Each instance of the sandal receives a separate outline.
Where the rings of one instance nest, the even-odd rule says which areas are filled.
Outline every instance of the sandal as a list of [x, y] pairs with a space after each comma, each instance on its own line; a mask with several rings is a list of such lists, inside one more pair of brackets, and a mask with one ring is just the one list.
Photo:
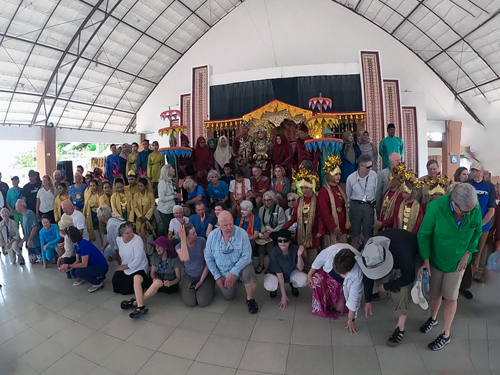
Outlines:
[[82, 285], [84, 282], [85, 284], [85, 280], [81, 280], [83, 281], [76, 281], [72, 283], [74, 284], [72, 284], [74, 287]]
[[101, 289], [103, 289], [104, 286], [102, 285], [92, 285], [88, 290], [89, 293], [93, 293]]
[[255, 269], [255, 273], [257, 274], [261, 274], [263, 270], [264, 267], [260, 265]]
[[142, 315], [148, 313], [149, 309], [148, 309], [144, 306], [140, 306], [142, 307], [137, 307], [129, 314], [130, 318], [137, 318]]
[[428, 333], [432, 328], [438, 324], [438, 320], [433, 320], [432, 317], [429, 317], [427, 321], [420, 327], [420, 331], [423, 333]]
[[450, 336], [447, 338], [444, 337], [444, 333], [441, 333], [434, 341], [428, 344], [428, 348], [431, 350], [436, 351], [441, 350], [443, 347], [451, 342], [451, 336]]
[[136, 300], [137, 299], [133, 298], [129, 300], [130, 301], [125, 300], [121, 302], [120, 307], [124, 310], [129, 309], [134, 307], [134, 303]]
[[395, 331], [387, 341], [387, 345], [391, 347], [395, 347], [399, 345], [401, 342], [403, 338], [405, 331], [402, 331], [398, 328], [400, 327], [396, 327]]

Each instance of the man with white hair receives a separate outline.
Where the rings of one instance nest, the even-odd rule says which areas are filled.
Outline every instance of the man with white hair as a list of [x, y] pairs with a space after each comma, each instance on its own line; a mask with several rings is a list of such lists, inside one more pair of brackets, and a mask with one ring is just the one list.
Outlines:
[[438, 324], [437, 315], [444, 298], [444, 328], [442, 333], [432, 342], [428, 344], [429, 349], [436, 351], [441, 349], [451, 341], [451, 327], [456, 311], [460, 284], [466, 268], [472, 257], [472, 253], [477, 252], [477, 245], [482, 233], [482, 216], [478, 203], [476, 190], [469, 184], [456, 184], [451, 193], [443, 196], [429, 203], [418, 236], [419, 251], [424, 263], [418, 274], [422, 274], [424, 269], [428, 270], [430, 276], [430, 296], [431, 316], [420, 328], [421, 332], [426, 333]]
[[62, 217], [66, 215], [70, 216], [72, 219], [75, 227], [80, 230], [84, 239], [89, 240], [89, 234], [87, 229], [85, 217], [80, 211], [76, 210], [71, 200], [68, 199], [62, 202], [61, 207], [64, 213]]
[[205, 259], [209, 269], [222, 293], [224, 299], [229, 300], [233, 299], [236, 293], [236, 283], [239, 278], [245, 286], [247, 297], [247, 306], [250, 314], [254, 314], [258, 312], [258, 306], [254, 298], [254, 294], [256, 287], [256, 276], [252, 264], [252, 250], [246, 231], [234, 225], [233, 216], [227, 211], [222, 211], [218, 218], [218, 228], [212, 231], [208, 237], [205, 252]]
[[125, 221], [117, 217], [112, 217], [112, 209], [108, 206], [101, 206], [96, 210], [97, 217], [100, 221], [106, 224], [107, 235], [106, 236], [107, 241], [102, 248], [101, 251], [106, 258], [109, 258], [114, 256], [115, 254], [118, 261], [118, 265], [121, 265], [121, 259], [119, 254], [119, 250], [117, 242], [117, 239], [119, 235], [119, 227]]
[[39, 235], [39, 224], [33, 211], [28, 209], [26, 202], [22, 199], [20, 199], [16, 202], [15, 207], [16, 211], [22, 215], [22, 225], [24, 238], [18, 244], [19, 248], [22, 248], [23, 244], [26, 243], [26, 247], [28, 251], [29, 259], [32, 264], [36, 262], [42, 262], [41, 251], [41, 245]]
[[181, 226], [189, 222], [189, 218], [186, 216], [184, 216], [184, 208], [179, 205], [174, 205], [173, 212], [174, 218], [170, 221], [168, 231], [168, 238], [171, 244], [174, 248], [180, 241], [180, 237], [178, 233]]
[[394, 152], [389, 155], [389, 159], [390, 167], [382, 170], [378, 173], [377, 182], [377, 187], [376, 196], [377, 204], [376, 208], [378, 209], [380, 208], [380, 204], [384, 194], [387, 189], [387, 183], [390, 173], [397, 165], [401, 164], [402, 160], [401, 156], [398, 152]]

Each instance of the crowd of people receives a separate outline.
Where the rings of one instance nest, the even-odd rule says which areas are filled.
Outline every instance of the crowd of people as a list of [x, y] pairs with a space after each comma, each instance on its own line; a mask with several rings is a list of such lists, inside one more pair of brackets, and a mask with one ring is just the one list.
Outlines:
[[[283, 309], [289, 305], [288, 284], [292, 296], [299, 297], [299, 289], [308, 286], [312, 289], [311, 313], [334, 320], [346, 314], [348, 332], [357, 333], [355, 321], [364, 296], [367, 319], [375, 310], [372, 305], [383, 293], [393, 296], [399, 317], [395, 330], [386, 343], [391, 346], [398, 346], [404, 337], [406, 320], [412, 299], [412, 287], [425, 268], [430, 276], [430, 316], [420, 329], [425, 334], [438, 324], [437, 313], [443, 304], [444, 322], [442, 333], [428, 345], [431, 350], [440, 350], [451, 341], [451, 328], [460, 291], [468, 300], [473, 298], [470, 288], [473, 280], [482, 283], [493, 268], [490, 254], [500, 242], [500, 211], [497, 207], [495, 186], [485, 179], [482, 167], [475, 161], [471, 167], [471, 176], [463, 166], [457, 169], [453, 182], [442, 175], [437, 160], [428, 160], [427, 175], [420, 178], [404, 164], [404, 144], [395, 134], [395, 125], [388, 125], [388, 135], [377, 148], [366, 131], [361, 134], [358, 145], [351, 131], [344, 132], [341, 153], [323, 154], [306, 149], [305, 142], [310, 138], [306, 124], [299, 125], [295, 150], [284, 133], [275, 134], [272, 143], [264, 128], [257, 127], [255, 140], [249, 133], [249, 125], [243, 122], [240, 135], [230, 142], [224, 135], [217, 140], [199, 137], [191, 156], [181, 156], [172, 165], [159, 153], [159, 142], [142, 141], [143, 150], [138, 153], [138, 144], [122, 145], [119, 154], [116, 145], [111, 145], [104, 173], [98, 168], [85, 174], [80, 165], [74, 175], [74, 183], [70, 187], [59, 170], [42, 177], [35, 171], [29, 171], [29, 183], [20, 188], [18, 177], [12, 177], [12, 188], [0, 180], [1, 204], [0, 245], [11, 263], [26, 264], [21, 250], [26, 247], [30, 263], [55, 264], [77, 287], [88, 282], [88, 293], [103, 289], [110, 262], [118, 262], [111, 280], [114, 292], [135, 297], [121, 302], [121, 309], [131, 309], [130, 318], [136, 318], [147, 313], [146, 301], [158, 293], [180, 293], [187, 306], [209, 305], [218, 287], [226, 300], [234, 299], [238, 280], [244, 284], [249, 314], [258, 313], [258, 305], [254, 297], [260, 273], [265, 272], [263, 285], [272, 300], [280, 294], [279, 304]], [[189, 148], [189, 139], [181, 134], [181, 145]], [[382, 169], [376, 173], [379, 154], [382, 160]]]

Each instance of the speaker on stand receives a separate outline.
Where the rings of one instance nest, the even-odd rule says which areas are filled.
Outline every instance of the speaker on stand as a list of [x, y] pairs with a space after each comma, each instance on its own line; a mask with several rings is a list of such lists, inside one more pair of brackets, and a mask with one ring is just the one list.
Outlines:
[[59, 170], [63, 176], [63, 180], [64, 179], [71, 185], [74, 183], [73, 178], [73, 169], [72, 162], [71, 160], [69, 161], [62, 161], [58, 163], [57, 164], [57, 170]]

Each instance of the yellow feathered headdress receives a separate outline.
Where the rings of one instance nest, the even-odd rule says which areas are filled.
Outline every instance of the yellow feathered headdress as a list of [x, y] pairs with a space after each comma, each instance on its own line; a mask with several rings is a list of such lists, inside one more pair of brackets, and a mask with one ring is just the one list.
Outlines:
[[338, 156], [332, 154], [328, 156], [328, 157], [325, 161], [323, 171], [324, 169], [325, 174], [331, 174], [332, 176], [338, 173], [340, 174], [341, 173], [340, 166], [342, 162], [341, 158]]
[[448, 180], [447, 176], [443, 176], [439, 174], [436, 178], [431, 180], [427, 181], [427, 183], [429, 186], [429, 195], [439, 194], [444, 195], [446, 194], [446, 189], [451, 186], [451, 182], [452, 181]]
[[425, 182], [421, 181], [418, 180], [416, 175], [415, 172], [410, 169], [411, 170], [404, 171], [401, 175], [403, 182], [401, 186], [402, 191], [407, 193], [409, 194], [425, 185]]
[[296, 186], [313, 188], [314, 186], [312, 182], [317, 180], [317, 175], [308, 170], [301, 165], [298, 171], [293, 175], [293, 179], [296, 183]]

